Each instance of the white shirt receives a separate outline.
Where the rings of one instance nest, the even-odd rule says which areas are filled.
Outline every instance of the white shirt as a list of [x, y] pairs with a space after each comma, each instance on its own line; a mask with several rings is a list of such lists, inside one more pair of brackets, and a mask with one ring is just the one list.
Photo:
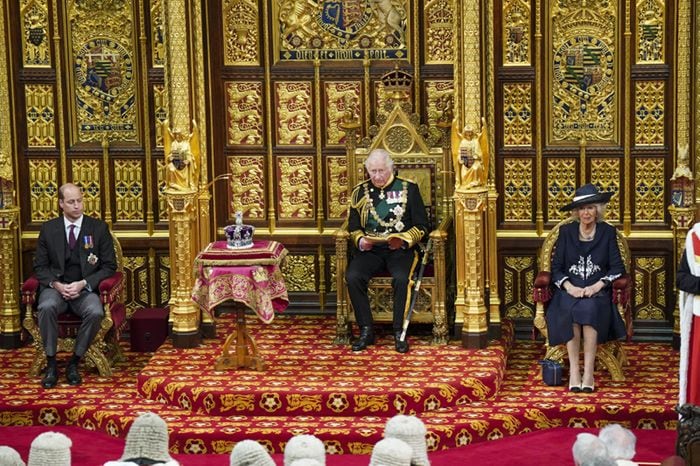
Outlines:
[[66, 239], [69, 243], [70, 231], [70, 225], [75, 225], [74, 233], [76, 240], [79, 236], [83, 218], [82, 214], [76, 222], [72, 223], [64, 216], [64, 224]]

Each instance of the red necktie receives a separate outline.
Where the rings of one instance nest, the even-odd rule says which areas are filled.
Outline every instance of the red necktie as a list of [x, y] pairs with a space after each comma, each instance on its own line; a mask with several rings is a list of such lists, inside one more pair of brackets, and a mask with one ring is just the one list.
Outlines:
[[69, 233], [69, 248], [72, 250], [76, 247], [77, 239], [75, 235], [75, 226], [76, 225], [72, 224], [68, 226], [70, 230]]

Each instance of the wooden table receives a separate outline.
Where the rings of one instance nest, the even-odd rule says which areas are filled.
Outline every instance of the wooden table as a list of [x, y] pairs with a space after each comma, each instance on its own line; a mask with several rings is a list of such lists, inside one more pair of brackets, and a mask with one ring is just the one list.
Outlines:
[[[260, 371], [264, 370], [264, 363], [258, 352], [255, 342], [247, 329], [245, 311], [251, 308], [264, 323], [270, 323], [274, 318], [275, 312], [282, 312], [288, 305], [287, 291], [280, 266], [288, 251], [280, 242], [263, 240], [254, 242], [253, 247], [248, 249], [227, 249], [225, 240], [211, 243], [196, 256], [194, 263], [196, 278], [191, 298], [214, 319], [214, 312], [236, 312], [236, 331], [228, 336], [222, 349], [222, 353], [214, 365], [216, 370], [246, 368]], [[235, 352], [230, 351], [235, 341]]]

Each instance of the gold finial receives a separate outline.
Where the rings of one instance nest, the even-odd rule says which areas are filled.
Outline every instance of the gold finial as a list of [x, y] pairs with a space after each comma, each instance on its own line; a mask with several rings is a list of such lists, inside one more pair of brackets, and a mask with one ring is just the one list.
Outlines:
[[381, 78], [384, 88], [390, 95], [390, 98], [397, 101], [405, 99], [410, 92], [412, 84], [413, 78], [411, 74], [402, 70], [396, 65], [394, 69], [384, 74]]

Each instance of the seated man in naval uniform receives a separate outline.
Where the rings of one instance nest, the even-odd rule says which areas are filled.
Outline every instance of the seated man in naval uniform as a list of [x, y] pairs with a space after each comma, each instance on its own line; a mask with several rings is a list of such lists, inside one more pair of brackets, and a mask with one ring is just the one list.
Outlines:
[[370, 179], [355, 186], [351, 196], [348, 223], [351, 241], [357, 249], [346, 270], [345, 277], [351, 302], [360, 331], [359, 339], [352, 344], [352, 351], [361, 351], [376, 341], [368, 294], [368, 283], [371, 277], [382, 270], [386, 270], [392, 275], [393, 295], [393, 325], [396, 352], [405, 353], [410, 349], [407, 340], [400, 341], [404, 317], [408, 310], [410, 277], [419, 263], [419, 255], [415, 247], [428, 232], [428, 220], [426, 210], [417, 183], [394, 176], [392, 160], [389, 153], [382, 149], [375, 149], [369, 155], [365, 163]]
[[58, 330], [57, 316], [69, 309], [82, 319], [76, 340], [73, 354], [67, 366], [66, 379], [70, 385], [79, 385], [81, 381], [78, 365], [100, 327], [104, 313], [98, 290], [100, 281], [113, 275], [117, 269], [113, 241], [105, 221], [83, 215], [83, 196], [79, 187], [70, 183], [61, 186], [58, 191], [59, 203], [63, 215], [44, 223], [41, 228], [34, 260], [34, 271], [40, 285], [37, 309], [39, 326], [47, 359], [47, 367], [42, 383], [43, 388], [52, 388], [57, 384], [58, 376], [56, 361]]

